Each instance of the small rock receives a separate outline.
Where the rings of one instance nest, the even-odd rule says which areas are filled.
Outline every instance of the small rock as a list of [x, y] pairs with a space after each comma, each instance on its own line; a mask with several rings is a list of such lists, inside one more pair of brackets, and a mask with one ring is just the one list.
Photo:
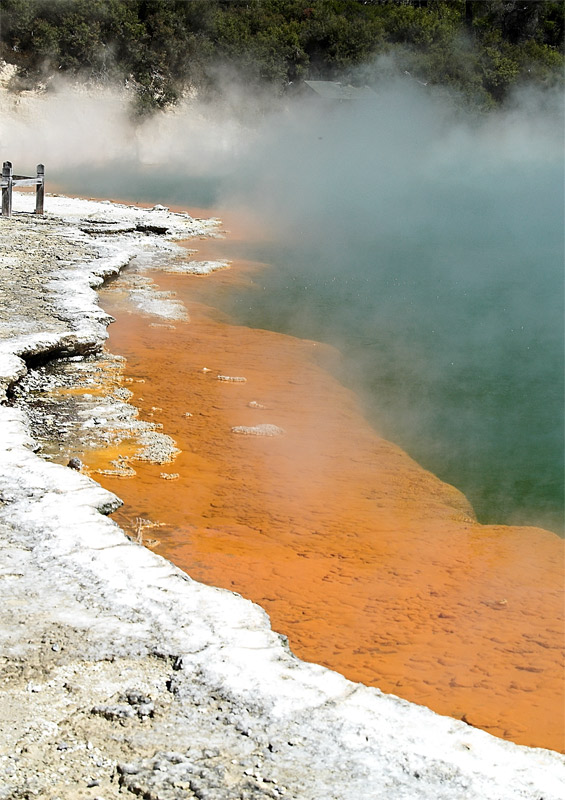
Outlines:
[[137, 705], [151, 702], [150, 698], [138, 690], [130, 690], [126, 692], [126, 699], [130, 705]]
[[133, 774], [137, 774], [140, 772], [140, 768], [138, 765], [129, 763], [121, 763], [117, 764], [117, 769], [118, 773], [128, 775]]
[[182, 763], [185, 759], [184, 755], [180, 753], [174, 751], [170, 751], [163, 754], [166, 759], [170, 762], [176, 764]]
[[94, 706], [91, 710], [92, 714], [101, 716], [110, 721], [132, 718], [135, 716], [135, 711], [130, 706], [122, 705], [109, 705], [107, 706]]
[[251, 436], [270, 437], [279, 436], [284, 434], [284, 430], [276, 425], [270, 424], [263, 424], [255, 426], [235, 426], [231, 429], [233, 433], [243, 435]]

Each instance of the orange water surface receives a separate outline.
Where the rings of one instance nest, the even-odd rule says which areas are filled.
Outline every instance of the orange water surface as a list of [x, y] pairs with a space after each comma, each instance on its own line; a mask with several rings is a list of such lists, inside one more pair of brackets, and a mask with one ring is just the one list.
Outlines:
[[[125, 501], [115, 519], [131, 531], [142, 518], [162, 524], [147, 534], [159, 541], [153, 547], [199, 581], [232, 589], [260, 604], [270, 615], [274, 629], [287, 635], [292, 649], [300, 658], [326, 665], [353, 680], [375, 686], [518, 743], [563, 750], [565, 722], [563, 668], [564, 620], [563, 543], [555, 534], [536, 528], [478, 525], [464, 495], [420, 467], [398, 447], [382, 439], [363, 416], [356, 397], [328, 371], [341, 356], [326, 345], [235, 325], [214, 308], [214, 298], [243, 282], [249, 284], [260, 265], [235, 261], [231, 268], [206, 277], [152, 273], [160, 289], [174, 291], [187, 308], [191, 321], [169, 323], [131, 310], [117, 281], [102, 292], [102, 306], [118, 319], [110, 328], [109, 350], [127, 357], [124, 377], [143, 418], [161, 423], [181, 451], [172, 464], [134, 463], [136, 477], [94, 476]], [[229, 257], [230, 237], [224, 240], [190, 241], [199, 259]], [[232, 427], [265, 424], [281, 427], [283, 435], [264, 437], [235, 434]], [[84, 454], [91, 471], [106, 467], [116, 451]], [[216, 376], [244, 377], [245, 381], [220, 381]]]

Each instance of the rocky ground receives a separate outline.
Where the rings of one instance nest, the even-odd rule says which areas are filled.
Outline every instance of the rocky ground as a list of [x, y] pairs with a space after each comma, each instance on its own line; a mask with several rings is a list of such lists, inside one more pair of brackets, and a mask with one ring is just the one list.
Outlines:
[[[37, 367], [52, 358], [79, 359], [65, 363], [86, 369], [103, 343], [108, 317], [98, 308], [94, 287], [136, 257], [180, 257], [170, 239], [213, 233], [216, 226], [158, 208], [152, 211], [47, 197], [45, 219], [21, 213], [0, 221], [0, 387], [0, 638], [0, 800], [143, 797], [149, 800], [287, 798], [298, 800], [446, 798], [558, 800], [565, 781], [565, 759], [550, 751], [519, 747], [405, 701], [348, 681], [336, 673], [295, 659], [262, 610], [232, 593], [198, 584], [167, 561], [128, 539], [108, 515], [120, 501], [83, 474], [40, 457], [31, 435], [34, 411], [26, 398]], [[21, 211], [33, 207], [30, 196], [16, 196], [14, 206]]]

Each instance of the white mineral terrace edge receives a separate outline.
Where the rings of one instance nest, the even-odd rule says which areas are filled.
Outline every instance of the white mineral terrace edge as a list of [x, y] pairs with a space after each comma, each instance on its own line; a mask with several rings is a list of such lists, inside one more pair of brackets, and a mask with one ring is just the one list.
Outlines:
[[[0, 588], [3, 608], [0, 664], [6, 676], [0, 693], [0, 798], [150, 797], [164, 800], [196, 797], [211, 800], [284, 797], [298, 800], [387, 799], [561, 800], [565, 783], [565, 758], [551, 751], [517, 746], [428, 709], [349, 681], [333, 671], [298, 660], [271, 627], [265, 611], [236, 594], [196, 583], [168, 561], [128, 539], [107, 515], [120, 504], [117, 498], [84, 475], [36, 456], [24, 413], [3, 403], [0, 407]], [[60, 222], [61, 240], [98, 251], [88, 259], [64, 265], [52, 289], [52, 303], [68, 323], [66, 331], [29, 330], [0, 339], [0, 380], [4, 390], [27, 370], [21, 356], [46, 352], [87, 352], [104, 341], [107, 319], [92, 288], [138, 254], [175, 252], [170, 239], [212, 233], [216, 226], [170, 212], [58, 197], [46, 197], [47, 218]], [[33, 196], [14, 193], [14, 211], [33, 209]], [[93, 241], [87, 225], [123, 229]], [[6, 280], [7, 264], [17, 264], [18, 253], [7, 252], [0, 280]], [[1, 226], [21, 224], [17, 217]]]

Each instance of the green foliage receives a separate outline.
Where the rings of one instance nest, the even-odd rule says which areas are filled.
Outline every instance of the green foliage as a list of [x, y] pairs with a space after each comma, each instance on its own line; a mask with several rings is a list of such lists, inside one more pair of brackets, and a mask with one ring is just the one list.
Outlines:
[[358, 82], [368, 69], [359, 69], [384, 54], [394, 55], [398, 68], [424, 83], [452, 86], [486, 106], [500, 102], [518, 82], [531, 81], [547, 85], [563, 80], [564, 3], [529, 0], [427, 0], [222, 0], [0, 0], [0, 56], [18, 65], [22, 74], [36, 80], [57, 73], [81, 74], [96, 80], [127, 81], [136, 87], [140, 113], [175, 103], [187, 86], [195, 85], [203, 92], [212, 91], [218, 81], [218, 64], [236, 71], [251, 84], [269, 83], [281, 91], [307, 77], [333, 79], [344, 74]]

